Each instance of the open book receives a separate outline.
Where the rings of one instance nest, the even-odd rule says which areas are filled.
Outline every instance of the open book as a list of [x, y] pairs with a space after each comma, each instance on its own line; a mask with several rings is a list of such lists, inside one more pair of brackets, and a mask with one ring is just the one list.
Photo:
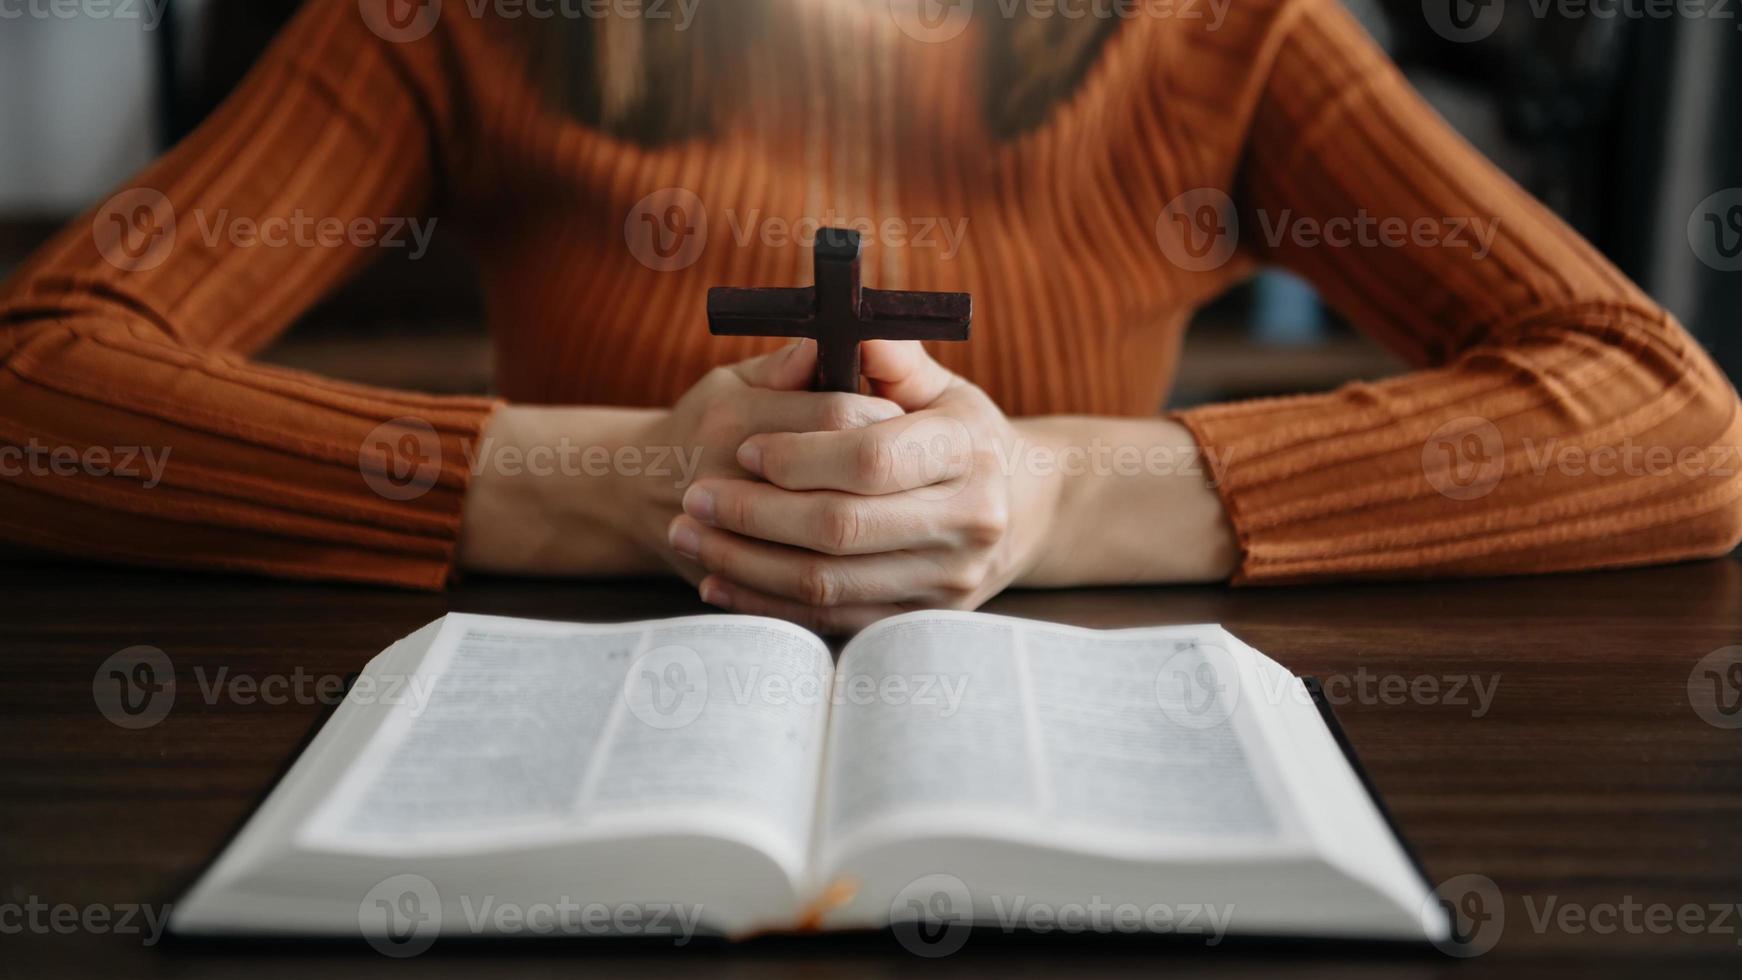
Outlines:
[[750, 935], [758, 932], [896, 927], [916, 943], [949, 942], [950, 927], [1181, 932], [1216, 940], [1228, 933], [1442, 941], [1449, 926], [1301, 680], [1216, 625], [1097, 631], [981, 614], [926, 612], [888, 618], [856, 636], [835, 662], [822, 639], [781, 621], [727, 615], [590, 626], [452, 613], [394, 644], [368, 664], [330, 720], [233, 842], [172, 913], [176, 933], [349, 935], [397, 945], [453, 935]]

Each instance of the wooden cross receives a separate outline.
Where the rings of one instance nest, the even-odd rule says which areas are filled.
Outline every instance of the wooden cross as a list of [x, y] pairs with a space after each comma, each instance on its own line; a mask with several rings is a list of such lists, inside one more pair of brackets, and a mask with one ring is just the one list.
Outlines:
[[812, 391], [858, 392], [860, 388], [860, 342], [869, 339], [966, 341], [969, 337], [973, 302], [969, 294], [882, 290], [861, 287], [861, 242], [858, 232], [827, 227], [819, 233], [814, 249], [814, 286], [799, 288], [710, 288], [707, 305], [711, 333], [715, 335], [796, 337], [813, 338], [818, 344], [817, 368]]

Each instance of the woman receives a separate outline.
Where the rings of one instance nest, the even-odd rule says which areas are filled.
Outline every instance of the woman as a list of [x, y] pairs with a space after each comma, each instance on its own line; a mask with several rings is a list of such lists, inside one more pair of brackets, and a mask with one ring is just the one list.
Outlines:
[[[131, 472], [17, 473], [0, 482], [0, 524], [11, 541], [107, 559], [440, 588], [456, 569], [615, 576], [676, 567], [711, 604], [841, 631], [912, 606], [974, 607], [1009, 585], [1508, 574], [1628, 565], [1724, 554], [1742, 537], [1742, 476], [1705, 461], [1742, 442], [1736, 392], [1677, 323], [1565, 226], [1491, 167], [1433, 116], [1335, 0], [1231, 4], [1216, 18], [1142, 4], [1122, 18], [1065, 18], [899, 0], [763, 0], [590, 20], [478, 18], [472, 5], [310, 0], [246, 83], [203, 127], [105, 207], [46, 246], [0, 292], [4, 438], [18, 445], [159, 447], [172, 454], [156, 487]], [[376, 223], [430, 217], [462, 228], [477, 258], [496, 344], [499, 402], [368, 389], [250, 363], [246, 357], [373, 253]], [[1158, 418], [1189, 313], [1263, 260], [1299, 271], [1348, 318], [1419, 368], [1399, 378], [1318, 395], [1213, 406]], [[706, 334], [707, 286], [803, 284], [810, 274], [804, 229], [856, 221], [870, 236], [865, 281], [882, 287], [972, 292], [976, 338], [962, 345], [866, 344], [866, 394], [809, 394], [812, 348]], [[1677, 466], [1572, 467], [1566, 452], [1626, 451]], [[233, 231], [241, 220], [308, 231], [269, 243]]]

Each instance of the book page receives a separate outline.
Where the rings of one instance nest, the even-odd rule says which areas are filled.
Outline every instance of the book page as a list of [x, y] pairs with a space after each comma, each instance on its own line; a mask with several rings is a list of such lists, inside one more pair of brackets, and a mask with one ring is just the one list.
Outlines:
[[[1243, 847], [1295, 837], [1274, 765], [1239, 709], [1239, 647], [1215, 626], [1096, 631], [983, 615], [920, 612], [884, 621], [856, 638], [842, 656], [824, 792], [824, 848], [838, 851], [872, 837], [948, 832], [1041, 838], [1054, 846], [1136, 852], [1190, 849], [1217, 843]], [[841, 695], [862, 674], [862, 687], [917, 688], [928, 683], [953, 685], [960, 695], [953, 702], [873, 697], [857, 700]]]
[[730, 832], [754, 838], [795, 865], [807, 851], [820, 763], [831, 663], [826, 645], [787, 623], [744, 617], [717, 616], [608, 626], [551, 623], [451, 614], [405, 687], [423, 694], [393, 707], [307, 827], [304, 843], [333, 849], [378, 852], [490, 850], [568, 837], [689, 831]]

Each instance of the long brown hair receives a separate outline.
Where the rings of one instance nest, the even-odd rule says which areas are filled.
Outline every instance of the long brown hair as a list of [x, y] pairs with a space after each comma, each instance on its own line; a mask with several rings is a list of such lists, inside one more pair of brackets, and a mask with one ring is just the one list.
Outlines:
[[[709, 133], [718, 115], [719, 79], [730, 76], [734, 62], [753, 42], [770, 13], [766, 0], [695, 0], [694, 23], [683, 24], [676, 19], [614, 14], [540, 23], [532, 47], [533, 70], [580, 120], [622, 138], [651, 146]], [[976, 15], [984, 23], [986, 77], [983, 84], [985, 116], [990, 130], [1001, 138], [1015, 136], [1042, 123], [1054, 106], [1074, 92], [1119, 21], [1114, 17], [1003, 15], [1003, 3], [982, 3]]]

